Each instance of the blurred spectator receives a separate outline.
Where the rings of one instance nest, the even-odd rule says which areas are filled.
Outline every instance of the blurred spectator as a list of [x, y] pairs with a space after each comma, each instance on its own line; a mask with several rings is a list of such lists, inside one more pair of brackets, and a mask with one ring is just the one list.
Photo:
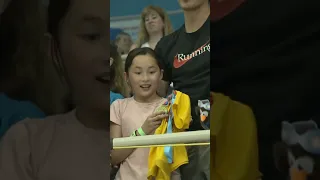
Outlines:
[[133, 44], [131, 48], [132, 49], [139, 47], [149, 47], [153, 49], [154, 49], [157, 44], [162, 37], [167, 35], [169, 34], [173, 31], [171, 23], [167, 14], [162, 8], [155, 6], [148, 6], [141, 12], [140, 30], [136, 44]]
[[112, 81], [110, 92], [110, 104], [111, 104], [117, 99], [123, 99], [123, 98], [128, 96], [127, 86], [124, 79], [124, 67], [123, 62], [117, 50], [117, 48], [115, 45], [111, 44], [110, 47], [110, 57], [111, 77], [111, 83]]
[[119, 54], [121, 55], [126, 54], [128, 54], [131, 46], [132, 46], [133, 43], [131, 37], [128, 33], [124, 32], [120, 32], [116, 37], [115, 44], [117, 46]]
[[116, 38], [119, 33], [123, 32], [123, 30], [119, 28], [110, 28], [110, 39], [113, 43], [114, 42]]

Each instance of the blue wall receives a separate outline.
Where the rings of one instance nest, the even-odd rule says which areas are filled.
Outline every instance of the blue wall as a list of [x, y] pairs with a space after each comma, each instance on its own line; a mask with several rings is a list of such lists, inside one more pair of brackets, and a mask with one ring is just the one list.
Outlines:
[[[139, 15], [143, 9], [145, 7], [149, 5], [154, 5], [159, 6], [166, 10], [167, 11], [180, 10], [179, 4], [178, 4], [177, 0], [111, 0], [110, 5], [110, 16], [113, 17], [126, 16], [135, 15]], [[184, 22], [184, 18], [182, 13], [178, 14], [174, 14], [169, 16], [174, 28], [176, 29], [180, 27], [183, 23]]]
[[176, 10], [180, 9], [179, 5], [177, 1], [178, 0], [111, 0], [110, 4], [111, 10], [110, 15], [113, 16], [122, 16], [139, 14], [145, 6], [152, 5], [156, 5], [161, 7], [167, 10], [168, 11], [172, 10]]

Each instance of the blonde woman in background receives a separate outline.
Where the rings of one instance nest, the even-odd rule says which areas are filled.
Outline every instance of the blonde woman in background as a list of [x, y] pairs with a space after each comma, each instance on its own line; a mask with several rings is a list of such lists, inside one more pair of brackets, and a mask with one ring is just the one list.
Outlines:
[[172, 26], [168, 16], [166, 12], [162, 8], [155, 6], [148, 6], [141, 12], [140, 30], [136, 44], [132, 44], [131, 50], [136, 48], [139, 47], [149, 47], [153, 49], [154, 49], [157, 44], [162, 37], [167, 35], [173, 32]]

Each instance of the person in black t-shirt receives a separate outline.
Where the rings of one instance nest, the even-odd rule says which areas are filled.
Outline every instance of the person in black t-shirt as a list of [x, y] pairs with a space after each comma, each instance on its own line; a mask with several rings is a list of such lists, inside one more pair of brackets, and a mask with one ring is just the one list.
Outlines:
[[[164, 96], [168, 93], [166, 91], [172, 81], [174, 85], [174, 89], [189, 95], [192, 107], [192, 116], [193, 120], [190, 126], [189, 130], [203, 130], [199, 118], [195, 113], [195, 108], [199, 100], [209, 99], [210, 95], [210, 18], [210, 8], [208, 0], [179, 0], [179, 3], [184, 12], [185, 24], [178, 30], [171, 34], [162, 38], [158, 43], [155, 50], [159, 57], [161, 63], [164, 69], [163, 87], [158, 92]], [[180, 168], [181, 175], [183, 180], [210, 180], [210, 146], [193, 146], [188, 149], [189, 163]]]
[[249, 105], [254, 111], [257, 121], [259, 141], [260, 170], [263, 174], [263, 180], [278, 179], [286, 179], [287, 174], [280, 174], [275, 167], [273, 156], [273, 145], [280, 140], [281, 121], [305, 121], [310, 119], [319, 111], [320, 91], [319, 81], [320, 75], [320, 23], [319, 19], [320, 3], [316, 0], [271, 0], [267, 1], [261, 0], [246, 1], [242, 0], [223, 0], [219, 3], [212, 1], [212, 14], [211, 35], [214, 48], [211, 58], [211, 90], [225, 94], [235, 100]]

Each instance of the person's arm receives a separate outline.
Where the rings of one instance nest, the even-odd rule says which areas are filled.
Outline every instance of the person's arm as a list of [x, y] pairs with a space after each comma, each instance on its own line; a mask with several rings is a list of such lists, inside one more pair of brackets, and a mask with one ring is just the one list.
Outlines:
[[168, 65], [166, 53], [164, 50], [167, 46], [163, 38], [156, 44], [155, 51], [157, 55], [157, 59], [160, 65], [163, 70], [163, 76], [162, 80], [159, 85], [159, 87], [157, 91], [160, 96], [162, 97], [166, 97], [168, 92], [169, 85], [171, 82], [171, 69], [169, 65]]
[[[110, 107], [110, 122], [111, 120], [110, 128], [110, 132], [111, 138], [119, 138], [123, 137], [122, 131], [121, 128], [121, 120], [120, 115], [121, 113], [120, 108], [121, 104], [119, 102], [122, 100], [116, 100]], [[156, 112], [152, 114], [145, 120], [145, 121], [141, 127], [142, 131], [146, 134], [144, 135], [149, 135], [157, 129], [161, 124], [163, 119], [168, 117], [168, 114], [163, 112]], [[116, 150], [112, 150], [111, 153], [111, 164], [113, 165], [117, 165], [124, 161], [135, 149], [120, 149]], [[136, 135], [134, 136], [140, 136], [138, 129], [131, 133]], [[143, 135], [145, 134], [140, 134]]]
[[[111, 164], [114, 165], [118, 165], [126, 159], [134, 150], [135, 149], [119, 149], [117, 150], [112, 150], [111, 153]], [[110, 128], [110, 136], [113, 138], [119, 138], [123, 137], [121, 131], [121, 126], [112, 122], [111, 121]]]
[[10, 128], [5, 135], [1, 140], [0, 145], [0, 179], [7, 180], [33, 180], [35, 179], [30, 161], [31, 154], [30, 149], [29, 133], [25, 125], [21, 123], [19, 123]]
[[[123, 137], [121, 127], [120, 109], [120, 105], [119, 100], [117, 100], [113, 102], [110, 107], [110, 134], [111, 138], [119, 138]], [[124, 161], [133, 151], [135, 149], [120, 149], [118, 150], [112, 150], [111, 153], [111, 164], [113, 165], [117, 165]]]

